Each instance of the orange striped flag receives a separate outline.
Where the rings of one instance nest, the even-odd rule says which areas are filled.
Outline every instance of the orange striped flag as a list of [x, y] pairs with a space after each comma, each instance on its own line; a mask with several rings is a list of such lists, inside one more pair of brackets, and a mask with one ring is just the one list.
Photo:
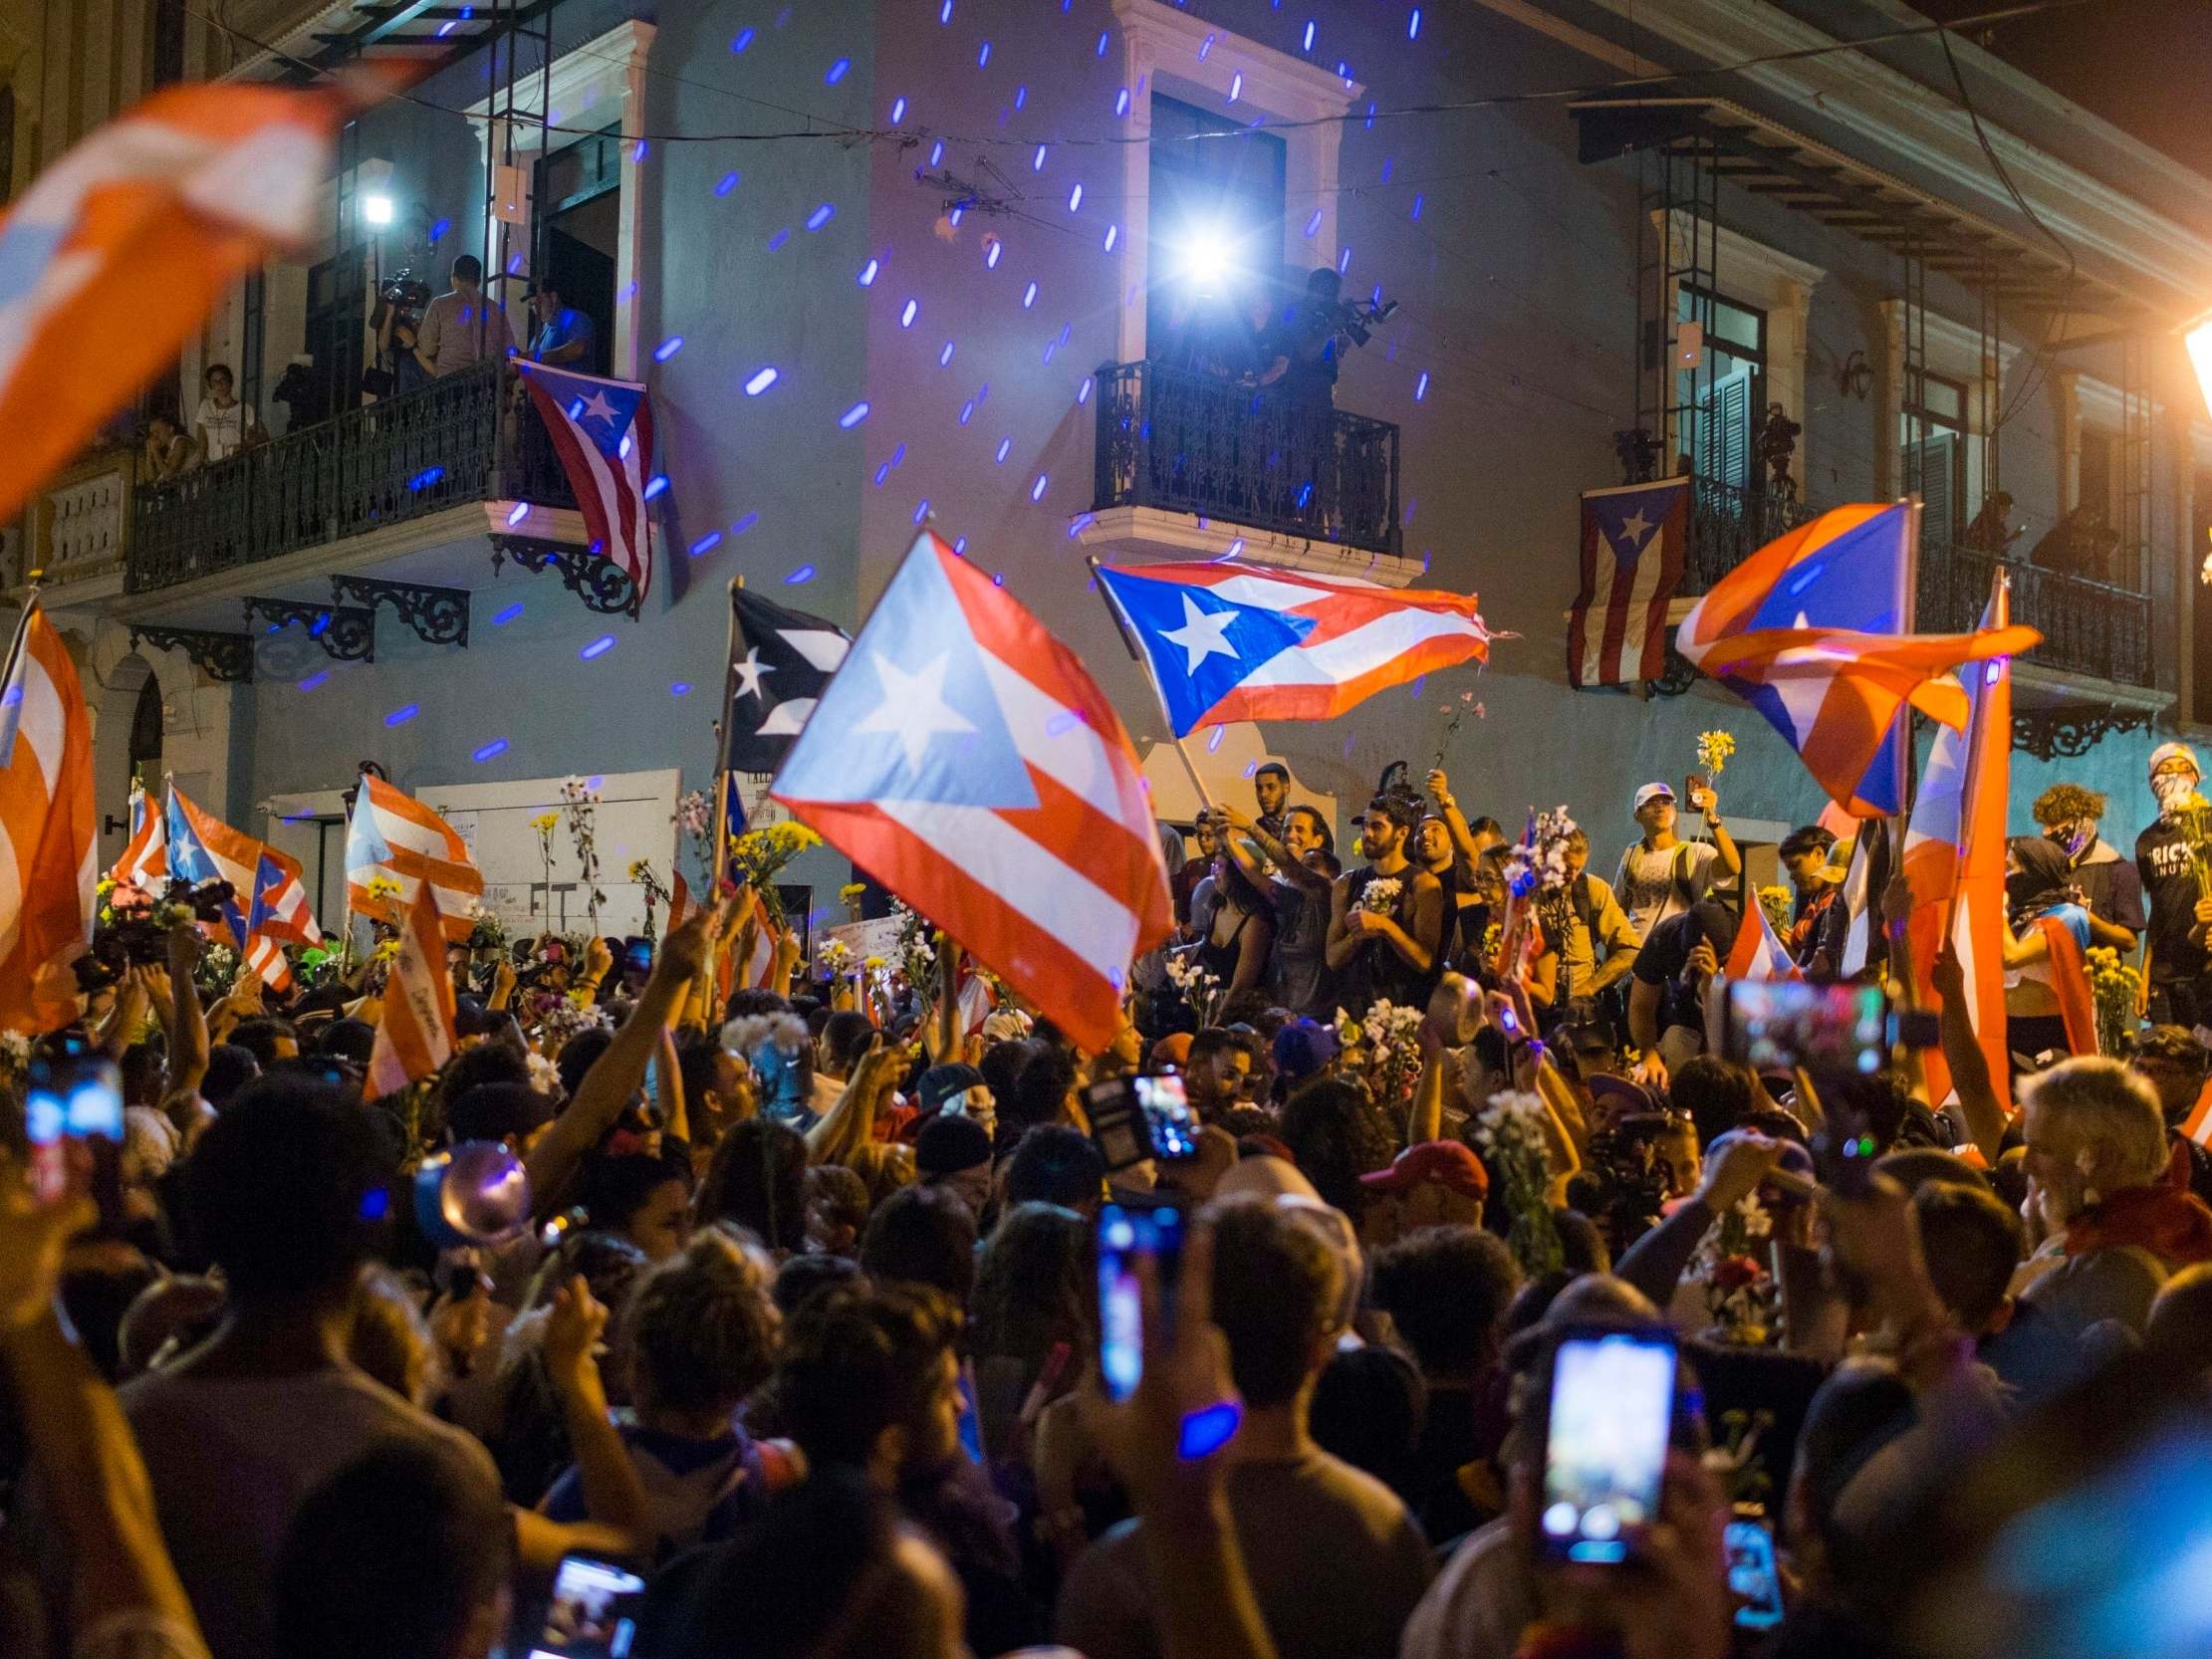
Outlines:
[[316, 197], [330, 173], [330, 139], [344, 107], [336, 95], [226, 84], [167, 88], [97, 130], [40, 175], [0, 225], [0, 520], [12, 517], [40, 482], [82, 449], [105, 420], [164, 369], [235, 282], [283, 248], [305, 244], [318, 228]]
[[2212, 1081], [2208, 1079], [2180, 1126], [2180, 1133], [2186, 1139], [2201, 1147], [2212, 1150]]
[[[346, 858], [350, 905], [355, 912], [395, 925], [423, 887], [431, 890], [445, 938], [465, 942], [474, 928], [474, 911], [484, 889], [483, 879], [461, 837], [436, 811], [370, 774], [363, 776], [348, 833]], [[397, 895], [370, 890], [378, 877], [397, 885]]]
[[455, 994], [445, 962], [445, 940], [433, 888], [421, 883], [400, 924], [399, 951], [390, 967], [382, 998], [382, 1011], [369, 1063], [366, 1095], [372, 1099], [395, 1093], [443, 1066], [457, 1047]]
[[79, 1013], [72, 964], [90, 943], [96, 908], [97, 853], [89, 717], [77, 672], [58, 632], [35, 601], [26, 608], [0, 689], [0, 1029], [16, 1032], [47, 1032], [73, 1021]]

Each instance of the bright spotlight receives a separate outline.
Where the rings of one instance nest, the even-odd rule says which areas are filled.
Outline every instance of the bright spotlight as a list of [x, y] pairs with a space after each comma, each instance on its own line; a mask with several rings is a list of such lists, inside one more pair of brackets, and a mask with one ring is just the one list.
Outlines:
[[369, 193], [363, 198], [362, 211], [365, 222], [372, 226], [382, 227], [390, 225], [394, 216], [394, 205], [390, 196], [380, 193]]
[[2185, 334], [2184, 342], [2209, 411], [2212, 411], [2212, 316], [2207, 316]]
[[1216, 287], [1237, 264], [1235, 243], [1218, 223], [1188, 226], [1181, 242], [1181, 272], [1185, 279], [1202, 289]]

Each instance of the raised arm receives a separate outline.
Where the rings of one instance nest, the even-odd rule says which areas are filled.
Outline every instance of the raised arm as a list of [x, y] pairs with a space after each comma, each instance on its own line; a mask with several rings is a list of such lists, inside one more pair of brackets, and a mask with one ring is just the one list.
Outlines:
[[1943, 1049], [1967, 1133], [1992, 1169], [1998, 1165], [2007, 1121], [2007, 1112], [1970, 1020], [1964, 970], [1953, 945], [1947, 941], [1936, 959], [1931, 977], [1941, 1004], [1940, 1028]]
[[210, 1060], [209, 1032], [192, 976], [200, 958], [200, 941], [194, 924], [187, 923], [170, 931], [167, 941], [170, 1001], [164, 1014], [169, 1044], [169, 1074], [171, 1091], [196, 1095]]
[[1688, 804], [1695, 810], [1703, 811], [1707, 830], [1711, 833], [1720, 869], [1732, 878], [1740, 874], [1743, 866], [1740, 850], [1725, 828], [1718, 812], [1716, 793], [1709, 785], [1699, 791]]
[[1425, 779], [1428, 793], [1436, 805], [1458, 856], [1471, 864], [1480, 858], [1481, 852], [1475, 841], [1471, 829], [1450, 789], [1447, 776], [1442, 768], [1432, 768]]

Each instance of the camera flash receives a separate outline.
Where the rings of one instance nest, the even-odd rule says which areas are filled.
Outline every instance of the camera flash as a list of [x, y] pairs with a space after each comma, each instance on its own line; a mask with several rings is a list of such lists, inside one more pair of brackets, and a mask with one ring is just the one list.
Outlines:
[[388, 195], [373, 193], [364, 197], [362, 206], [363, 218], [369, 225], [385, 226], [391, 224], [394, 213], [394, 203]]

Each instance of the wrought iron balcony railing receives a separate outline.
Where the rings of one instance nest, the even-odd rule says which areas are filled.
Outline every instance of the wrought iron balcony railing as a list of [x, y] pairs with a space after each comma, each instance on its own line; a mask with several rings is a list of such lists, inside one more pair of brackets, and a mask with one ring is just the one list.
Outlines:
[[1297, 407], [1268, 390], [1147, 361], [1103, 366], [1098, 372], [1095, 511], [1144, 506], [1381, 554], [1400, 553], [1398, 426], [1345, 411]]
[[125, 592], [144, 592], [478, 502], [511, 499], [554, 507], [574, 507], [573, 493], [530, 408], [515, 404], [513, 372], [504, 363], [488, 363], [292, 432], [162, 485], [136, 489], [124, 576]]
[[2042, 668], [2087, 675], [2123, 685], [2151, 688], [2156, 684], [2149, 594], [2060, 571], [2001, 559], [1985, 551], [1922, 539], [1919, 561], [1916, 624], [1922, 632], [1967, 631], [1979, 626], [1998, 568], [2008, 570], [2012, 580], [2011, 619], [2039, 628], [2045, 640], [2024, 660]]
[[1819, 515], [1822, 509], [1790, 496], [1698, 477], [1692, 480], [1689, 534], [1682, 594], [1701, 594], [1758, 549]]

